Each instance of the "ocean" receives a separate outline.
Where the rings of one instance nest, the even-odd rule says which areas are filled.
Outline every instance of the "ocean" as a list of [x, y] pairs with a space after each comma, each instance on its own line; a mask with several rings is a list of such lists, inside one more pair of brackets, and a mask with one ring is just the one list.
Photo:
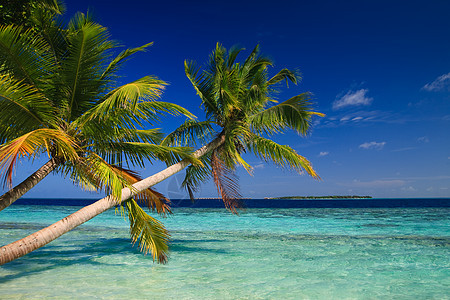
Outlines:
[[[171, 232], [170, 259], [166, 265], [153, 263], [150, 255], [144, 256], [130, 243], [128, 223], [123, 217], [111, 210], [95, 218], [44, 247], [11, 263], [0, 266], [0, 299], [218, 299], [450, 299], [450, 199], [404, 199], [394, 206], [396, 199], [384, 199], [386, 208], [373, 198], [372, 207], [361, 207], [360, 200], [351, 200], [355, 207], [332, 200], [311, 200], [306, 204], [277, 202], [271, 206], [282, 207], [254, 207], [256, 201], [261, 206], [270, 205], [254, 200], [248, 201], [246, 209], [237, 216], [217, 207], [198, 207], [189, 201], [175, 201], [174, 214], [166, 218], [159, 218]], [[0, 243], [5, 245], [53, 223], [78, 209], [71, 201], [63, 202], [58, 205], [34, 205], [24, 202], [20, 205], [13, 205], [0, 213]], [[40, 204], [58, 203], [42, 200]]]

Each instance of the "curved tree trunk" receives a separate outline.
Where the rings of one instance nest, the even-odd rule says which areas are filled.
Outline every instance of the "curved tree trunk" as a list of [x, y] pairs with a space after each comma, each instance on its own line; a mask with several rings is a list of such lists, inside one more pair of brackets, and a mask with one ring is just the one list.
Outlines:
[[0, 211], [11, 205], [13, 203], [27, 192], [36, 185], [56, 168], [61, 163], [57, 159], [52, 158], [45, 164], [31, 175], [19, 184], [13, 188], [8, 191], [0, 197]]
[[[189, 160], [185, 159], [153, 175], [133, 184], [133, 191], [128, 188], [122, 189], [122, 194], [121, 199], [115, 199], [110, 195], [90, 205], [85, 207], [57, 222], [41, 230], [22, 239], [0, 248], [0, 265], [7, 263], [31, 252], [49, 243], [64, 234], [96, 216], [132, 197], [136, 194], [160, 182], [182, 170], [190, 164]], [[193, 157], [198, 158], [221, 145], [224, 141], [224, 136], [221, 135], [210, 143], [194, 152]]]

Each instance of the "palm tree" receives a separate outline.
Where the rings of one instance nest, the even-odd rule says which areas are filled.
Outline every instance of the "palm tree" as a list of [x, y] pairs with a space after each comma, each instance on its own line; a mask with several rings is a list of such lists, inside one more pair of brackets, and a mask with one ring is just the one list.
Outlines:
[[162, 145], [182, 145], [191, 144], [197, 140], [204, 143], [211, 136], [213, 140], [193, 153], [193, 158], [202, 161], [193, 165], [189, 159], [185, 159], [156, 174], [123, 189], [120, 199], [108, 196], [54, 224], [25, 238], [0, 248], [0, 265], [41, 247], [84, 222], [109, 209], [118, 203], [127, 203], [129, 199], [189, 166], [183, 184], [191, 194], [200, 183], [212, 176], [220, 194], [227, 208], [234, 212], [240, 207], [238, 188], [233, 172], [237, 165], [241, 165], [250, 171], [252, 167], [242, 159], [241, 153], [248, 150], [254, 153], [266, 161], [301, 172], [305, 171], [314, 178], [318, 178], [310, 163], [288, 146], [275, 143], [269, 137], [290, 127], [303, 135], [307, 134], [313, 115], [323, 116], [322, 114], [312, 111], [309, 93], [304, 93], [279, 103], [273, 97], [277, 91], [277, 85], [286, 79], [296, 84], [299, 78], [295, 72], [284, 69], [269, 79], [267, 72], [272, 63], [269, 59], [259, 56], [258, 45], [243, 63], [234, 63], [241, 49], [233, 49], [228, 52], [218, 43], [209, 63], [202, 72], [191, 62], [185, 62], [186, 74], [200, 97], [208, 120], [201, 122], [190, 120], [169, 135], [162, 141]]
[[323, 114], [312, 111], [311, 94], [303, 93], [279, 103], [274, 97], [279, 93], [278, 87], [281, 83], [290, 81], [296, 85], [300, 79], [298, 73], [284, 68], [272, 77], [268, 78], [268, 68], [273, 65], [272, 60], [259, 55], [258, 44], [243, 63], [236, 63], [237, 56], [244, 49], [234, 48], [228, 51], [218, 43], [203, 71], [193, 61], [185, 61], [185, 72], [200, 98], [208, 120], [200, 123], [190, 120], [163, 140], [163, 145], [192, 144], [197, 136], [216, 136], [224, 142], [201, 158], [202, 164], [190, 165], [187, 170], [185, 179], [182, 184], [193, 199], [193, 193], [199, 184], [212, 177], [220, 196], [228, 209], [235, 213], [237, 208], [241, 206], [238, 182], [234, 172], [237, 166], [243, 166], [250, 174], [253, 168], [242, 158], [241, 153], [250, 152], [267, 162], [272, 162], [281, 167], [294, 169], [300, 173], [305, 172], [314, 178], [319, 179], [309, 161], [287, 145], [280, 145], [270, 138], [275, 134], [280, 133], [289, 128], [302, 135], [306, 135], [310, 128], [312, 115], [323, 116]]
[[[154, 76], [147, 76], [118, 87], [120, 66], [134, 53], [147, 50], [151, 43], [135, 48], [125, 50], [113, 57], [118, 44], [110, 39], [107, 29], [92, 21], [89, 15], [77, 14], [66, 27], [56, 20], [55, 15], [36, 11], [35, 20], [39, 25], [39, 32], [16, 25], [0, 26], [0, 175], [6, 185], [12, 189], [0, 197], [0, 210], [6, 208], [53, 171], [69, 178], [76, 184], [87, 190], [104, 190], [119, 199], [123, 190], [141, 179], [129, 167], [143, 166], [146, 161], [156, 159], [171, 163], [190, 156], [188, 147], [170, 147], [159, 144], [163, 134], [157, 129], [146, 129], [150, 125], [158, 121], [164, 113], [193, 117], [188, 111], [175, 104], [157, 101], [166, 84]], [[166, 198], [152, 189], [146, 189], [143, 193], [121, 206], [130, 217], [132, 236], [140, 239], [144, 251], [152, 250], [161, 262], [166, 259], [168, 233], [160, 223], [142, 210], [135, 200], [141, 201], [160, 214], [171, 213]], [[17, 162], [25, 158], [33, 159], [46, 154], [50, 160], [16, 187], [12, 188], [12, 176]]]

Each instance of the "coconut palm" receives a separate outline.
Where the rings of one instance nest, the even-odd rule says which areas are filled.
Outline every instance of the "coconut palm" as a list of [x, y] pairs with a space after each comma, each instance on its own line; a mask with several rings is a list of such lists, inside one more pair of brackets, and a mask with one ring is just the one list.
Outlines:
[[311, 95], [307, 93], [300, 94], [282, 102], [278, 102], [275, 97], [279, 92], [278, 87], [285, 81], [297, 84], [300, 79], [298, 72], [283, 69], [269, 79], [268, 68], [273, 65], [272, 60], [259, 55], [259, 46], [256, 46], [244, 62], [236, 62], [237, 55], [244, 49], [234, 48], [228, 51], [218, 43], [207, 64], [202, 71], [193, 61], [185, 61], [185, 72], [200, 98], [208, 120], [203, 122], [189, 121], [164, 139], [163, 145], [192, 144], [198, 136], [216, 136], [224, 142], [201, 158], [202, 164], [192, 165], [188, 167], [183, 185], [188, 191], [191, 197], [198, 185], [212, 177], [220, 196], [228, 209], [235, 213], [241, 205], [237, 177], [233, 174], [237, 166], [243, 166], [250, 174], [253, 168], [240, 156], [246, 152], [251, 152], [266, 162], [272, 162], [279, 166], [306, 173], [317, 179], [319, 178], [308, 160], [286, 145], [281, 145], [272, 140], [271, 136], [290, 128], [302, 135], [306, 135], [310, 128], [312, 115], [323, 116], [323, 114], [312, 111]]
[[[186, 147], [168, 147], [159, 144], [162, 134], [158, 129], [146, 129], [166, 113], [193, 117], [188, 111], [175, 104], [157, 101], [166, 84], [154, 76], [147, 76], [120, 86], [118, 73], [123, 63], [134, 53], [146, 50], [151, 44], [125, 50], [114, 56], [118, 44], [111, 40], [106, 29], [93, 21], [88, 15], [77, 14], [65, 28], [52, 14], [35, 14], [35, 21], [39, 23], [40, 33], [14, 25], [0, 26], [0, 174], [6, 185], [12, 188], [12, 176], [18, 161], [46, 155], [50, 160], [21, 183], [0, 197], [0, 211], [18, 199], [50, 173], [59, 173], [69, 178], [76, 184], [87, 190], [104, 190], [119, 199], [123, 190], [141, 179], [128, 168], [142, 167], [146, 161], [156, 159], [172, 163], [190, 155]], [[145, 189], [143, 193], [123, 204], [124, 211], [129, 215], [133, 239], [139, 240], [144, 251], [151, 251], [160, 262], [166, 259], [168, 233], [160, 223], [142, 210], [135, 200], [145, 203], [152, 209], [162, 214], [170, 212], [168, 204], [162, 195], [151, 189]]]
[[83, 208], [62, 220], [44, 229], [18, 241], [0, 248], [0, 264], [3, 264], [43, 246], [65, 233], [119, 203], [127, 202], [130, 198], [188, 167], [183, 185], [192, 193], [196, 186], [212, 176], [226, 207], [234, 213], [240, 206], [238, 188], [233, 172], [237, 165], [241, 165], [250, 171], [251, 167], [240, 155], [245, 151], [251, 151], [264, 160], [301, 172], [305, 171], [314, 178], [318, 176], [307, 159], [301, 156], [288, 146], [276, 143], [268, 137], [290, 128], [303, 135], [308, 133], [312, 115], [323, 115], [312, 110], [309, 93], [304, 93], [279, 103], [273, 98], [281, 81], [287, 80], [297, 83], [299, 78], [295, 72], [284, 69], [271, 78], [268, 77], [268, 68], [273, 64], [269, 59], [259, 56], [258, 45], [243, 63], [234, 63], [241, 49], [233, 49], [228, 52], [218, 44], [203, 72], [192, 62], [185, 61], [186, 74], [200, 97], [208, 120], [200, 122], [190, 120], [171, 133], [162, 141], [162, 145], [190, 145], [197, 141], [204, 143], [209, 139], [213, 139], [191, 155], [202, 162], [194, 164], [186, 158], [158, 173], [123, 189], [121, 198], [106, 197], [89, 206]]

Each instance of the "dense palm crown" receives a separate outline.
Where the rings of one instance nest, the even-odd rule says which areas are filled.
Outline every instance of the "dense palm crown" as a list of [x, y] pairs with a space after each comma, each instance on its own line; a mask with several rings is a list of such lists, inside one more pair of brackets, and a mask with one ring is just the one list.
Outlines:
[[[35, 18], [41, 29], [39, 34], [15, 25], [0, 26], [0, 172], [5, 182], [10, 186], [15, 165], [21, 158], [33, 158], [46, 153], [52, 162], [52, 169], [69, 177], [77, 184], [86, 189], [94, 190], [103, 189], [120, 199], [121, 189], [139, 180], [135, 173], [127, 170], [130, 166], [142, 166], [146, 160], [159, 159], [170, 163], [186, 156], [186, 149], [159, 145], [161, 134], [157, 129], [145, 129], [164, 113], [191, 115], [185, 109], [173, 104], [157, 101], [165, 85], [163, 81], [151, 76], [147, 76], [127, 84], [117, 87], [118, 79], [117, 72], [123, 63], [132, 54], [146, 49], [150, 44], [141, 47], [125, 50], [113, 58], [114, 51], [118, 45], [110, 39], [106, 29], [82, 14], [77, 14], [65, 28], [52, 16], [42, 13]], [[151, 250], [154, 257], [161, 261], [166, 259], [168, 234], [159, 222], [144, 213], [133, 199], [123, 205], [130, 218], [133, 240], [141, 238], [140, 245], [145, 251]], [[170, 211], [161, 194], [149, 189], [137, 197], [161, 214]]]
[[234, 212], [239, 205], [239, 192], [236, 178], [233, 171], [239, 164], [251, 173], [252, 168], [241, 156], [242, 152], [250, 151], [265, 161], [270, 161], [280, 166], [307, 173], [313, 177], [318, 178], [309, 161], [287, 145], [279, 145], [269, 137], [290, 127], [303, 136], [309, 132], [312, 115], [324, 116], [313, 111], [309, 93], [303, 93], [280, 103], [275, 100], [279, 86], [283, 81], [297, 83], [299, 79], [297, 73], [284, 68], [269, 79], [268, 68], [272, 66], [271, 60], [259, 55], [259, 46], [255, 48], [244, 62], [235, 62], [242, 49], [234, 48], [228, 51], [218, 43], [211, 56], [209, 62], [202, 70], [190, 61], [185, 61], [185, 72], [200, 98], [206, 113], [207, 121], [201, 123], [189, 121], [163, 140], [167, 144], [180, 144], [192, 142], [195, 137], [216, 136], [223, 139], [223, 143], [203, 158], [203, 166], [199, 165], [188, 167], [183, 185], [187, 188], [192, 198], [192, 191], [202, 182], [212, 176], [225, 205]]

